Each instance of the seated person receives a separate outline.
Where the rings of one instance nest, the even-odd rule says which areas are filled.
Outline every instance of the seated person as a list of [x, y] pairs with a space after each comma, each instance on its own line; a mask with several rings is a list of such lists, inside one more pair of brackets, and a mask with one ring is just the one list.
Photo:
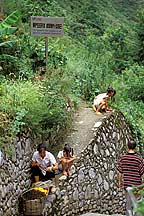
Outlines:
[[67, 144], [65, 145], [63, 150], [59, 152], [57, 158], [59, 163], [62, 167], [62, 171], [63, 175], [68, 176], [72, 175], [71, 174], [70, 172], [71, 168], [72, 164], [73, 166], [73, 161], [77, 159], [75, 158], [77, 157], [73, 156], [73, 149], [71, 149]]
[[3, 164], [4, 158], [3, 160], [3, 155], [0, 149], [0, 166], [4, 165]]
[[55, 192], [56, 188], [55, 170], [59, 169], [55, 158], [50, 152], [46, 151], [46, 146], [43, 144], [39, 144], [36, 152], [34, 152], [32, 159], [32, 177], [34, 177], [34, 181], [36, 182], [41, 181], [45, 181], [51, 179], [53, 183], [53, 186], [51, 190], [53, 192]]
[[94, 98], [93, 109], [96, 113], [98, 115], [102, 115], [101, 111], [104, 110], [105, 112], [109, 112], [113, 110], [112, 109], [108, 107], [108, 102], [110, 97], [115, 97], [113, 96], [117, 93], [116, 92], [113, 88], [108, 88], [106, 93], [103, 93], [98, 95]]

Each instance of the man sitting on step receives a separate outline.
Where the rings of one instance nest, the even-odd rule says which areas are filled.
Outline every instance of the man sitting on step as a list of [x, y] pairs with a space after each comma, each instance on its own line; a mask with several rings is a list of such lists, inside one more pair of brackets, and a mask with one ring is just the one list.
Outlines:
[[51, 152], [46, 151], [46, 146], [43, 144], [39, 144], [36, 152], [34, 152], [32, 159], [32, 177], [33, 177], [35, 182], [44, 181], [51, 179], [53, 183], [53, 188], [52, 186], [51, 192], [55, 192], [56, 189], [55, 184], [56, 186], [55, 172], [58, 168], [55, 157], [50, 153]]

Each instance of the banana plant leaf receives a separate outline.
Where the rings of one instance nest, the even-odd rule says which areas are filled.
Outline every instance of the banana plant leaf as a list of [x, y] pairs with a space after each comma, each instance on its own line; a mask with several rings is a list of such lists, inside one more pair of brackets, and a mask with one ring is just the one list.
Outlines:
[[10, 48], [16, 45], [17, 41], [18, 40], [14, 40], [10, 41], [7, 41], [0, 43], [0, 47]]
[[15, 57], [11, 55], [6, 54], [2, 54], [1, 56], [0, 54], [0, 61], [7, 60], [7, 61], [16, 62], [17, 61], [17, 57]]
[[8, 16], [4, 21], [0, 23], [0, 30], [6, 28], [13, 26], [20, 18], [20, 12], [17, 10], [15, 11]]
[[0, 29], [0, 37], [4, 35], [10, 35], [15, 33], [18, 29], [19, 28], [13, 27], [7, 27], [9, 28]]

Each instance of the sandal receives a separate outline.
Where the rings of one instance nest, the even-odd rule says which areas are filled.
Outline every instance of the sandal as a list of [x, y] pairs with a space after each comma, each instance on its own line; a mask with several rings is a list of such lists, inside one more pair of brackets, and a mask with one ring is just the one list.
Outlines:
[[96, 115], [100, 116], [104, 115], [102, 113], [97, 111], [96, 114]]

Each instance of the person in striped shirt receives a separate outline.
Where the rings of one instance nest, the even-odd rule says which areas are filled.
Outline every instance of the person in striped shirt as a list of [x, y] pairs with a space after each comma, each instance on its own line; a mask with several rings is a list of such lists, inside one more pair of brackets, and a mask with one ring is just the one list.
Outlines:
[[[136, 142], [132, 140], [131, 139], [128, 143], [128, 153], [125, 155], [121, 156], [119, 160], [117, 165], [118, 173], [118, 184], [120, 188], [122, 187], [125, 189], [126, 199], [127, 202], [126, 205], [127, 212], [132, 211], [131, 207], [130, 200], [129, 196], [126, 190], [127, 187], [131, 187], [135, 185], [136, 186], [142, 184], [142, 178], [144, 174], [144, 162], [142, 157], [136, 153], [135, 154]], [[126, 214], [129, 215], [129, 213]]]

